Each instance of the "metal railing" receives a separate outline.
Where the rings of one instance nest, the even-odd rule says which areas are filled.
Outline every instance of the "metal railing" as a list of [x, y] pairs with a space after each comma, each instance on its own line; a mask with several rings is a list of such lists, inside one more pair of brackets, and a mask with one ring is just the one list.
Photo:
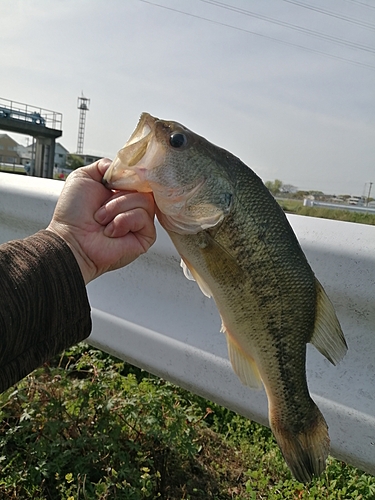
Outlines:
[[0, 97], [0, 118], [5, 118], [14, 119], [58, 130], [62, 130], [62, 114], [54, 111], [6, 99]]
[[375, 206], [362, 205], [356, 204], [357, 205], [343, 204], [324, 202], [318, 201], [305, 198], [303, 202], [303, 206], [313, 207], [317, 207], [343, 210], [355, 212], [366, 213], [371, 213], [375, 214]]
[[[196, 284], [185, 279], [180, 268], [178, 256], [165, 232], [157, 225], [158, 236], [156, 244], [147, 253], [125, 268], [105, 275], [89, 284], [88, 291], [92, 308], [93, 330], [88, 342], [102, 349], [261, 423], [267, 424], [267, 401], [264, 391], [252, 390], [243, 386], [233, 372], [228, 360], [226, 341], [220, 330], [220, 319], [213, 301], [203, 296]], [[307, 373], [310, 392], [328, 421], [332, 455], [371, 473], [375, 472], [375, 227], [358, 224], [291, 215], [289, 219], [312, 267], [334, 304], [349, 346], [348, 354], [338, 366], [334, 367], [312, 347], [308, 346]], [[10, 174], [0, 174], [0, 242], [23, 237], [45, 227], [50, 219], [63, 183], [46, 179], [23, 177]]]

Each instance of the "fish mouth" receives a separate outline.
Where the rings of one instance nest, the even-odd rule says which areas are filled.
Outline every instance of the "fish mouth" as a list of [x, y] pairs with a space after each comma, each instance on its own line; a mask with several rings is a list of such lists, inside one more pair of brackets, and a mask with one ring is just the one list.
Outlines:
[[164, 157], [160, 147], [156, 141], [154, 132], [157, 119], [146, 113], [142, 113], [140, 119], [136, 128], [122, 149], [117, 154], [103, 178], [103, 182], [108, 189], [133, 190], [141, 192], [151, 192], [152, 190], [147, 179], [147, 174], [149, 169], [149, 165], [157, 165], [161, 163]]
[[206, 189], [207, 177], [202, 174], [197, 178], [181, 183], [178, 169], [168, 164], [167, 159], [170, 152], [170, 134], [175, 130], [183, 129], [186, 133], [190, 132], [177, 122], [166, 122], [154, 117], [147, 113], [142, 113], [137, 126], [125, 145], [117, 154], [103, 178], [104, 185], [110, 189], [153, 193], [159, 221], [166, 230], [181, 234], [195, 234], [203, 230], [216, 226], [221, 222], [228, 211], [229, 207], [216, 206], [203, 198], [201, 194]]

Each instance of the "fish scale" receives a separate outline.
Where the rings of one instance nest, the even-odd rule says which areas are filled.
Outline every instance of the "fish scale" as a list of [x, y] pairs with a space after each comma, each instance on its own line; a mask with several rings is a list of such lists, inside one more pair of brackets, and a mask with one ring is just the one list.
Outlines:
[[176, 122], [160, 120], [144, 112], [131, 138], [120, 151], [104, 177], [104, 182], [109, 188], [153, 192], [160, 223], [168, 233], [181, 257], [185, 275], [194, 278], [205, 294], [214, 298], [222, 320], [222, 332], [226, 335], [229, 357], [235, 372], [243, 383], [253, 388], [259, 388], [262, 381], [268, 397], [270, 425], [290, 470], [299, 481], [307, 482], [323, 471], [329, 451], [328, 428], [323, 416], [309, 394], [306, 377], [306, 344], [310, 342], [335, 365], [344, 355], [347, 348], [343, 334], [332, 305], [313, 272], [284, 213], [258, 176], [238, 158]]

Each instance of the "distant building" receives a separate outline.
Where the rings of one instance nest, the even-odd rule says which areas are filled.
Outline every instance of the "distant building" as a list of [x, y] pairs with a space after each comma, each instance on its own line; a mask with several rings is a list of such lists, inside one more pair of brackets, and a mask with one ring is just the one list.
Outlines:
[[348, 201], [350, 205], [357, 205], [361, 206], [365, 205], [366, 200], [364, 196], [354, 196], [352, 195], [349, 199]]
[[[20, 145], [13, 139], [9, 135], [0, 133], [0, 163], [16, 164], [20, 164], [24, 165], [27, 171], [32, 170], [35, 158], [35, 147], [34, 140], [27, 146]], [[66, 173], [66, 163], [69, 152], [62, 144], [55, 142], [54, 167], [55, 171]], [[88, 165], [102, 158], [103, 157], [85, 154], [75, 154], [73, 155], [80, 157], [83, 161], [84, 165]]]
[[20, 158], [20, 163], [23, 165], [30, 163], [30, 156], [26, 146], [22, 146], [24, 145], [17, 144], [17, 152]]
[[7, 134], [0, 134], [0, 163], [16, 164], [20, 164], [20, 160], [21, 160], [20, 156], [18, 152], [18, 143]]
[[296, 186], [289, 184], [283, 184], [280, 189], [280, 192], [283, 193], [289, 193], [293, 194], [297, 193], [298, 189]]
[[[62, 145], [56, 141], [55, 145], [54, 164], [54, 168], [65, 168], [67, 156], [69, 155], [69, 151]], [[23, 158], [27, 158], [27, 162], [32, 162], [33, 157], [35, 153], [35, 146], [33, 143], [24, 148], [26, 152]], [[24, 160], [22, 163], [25, 164]], [[24, 146], [19, 146], [22, 148]]]
[[67, 156], [69, 155], [69, 151], [63, 146], [59, 143], [55, 143], [54, 167], [57, 168], [65, 168]]
[[103, 157], [90, 155], [84, 154], [75, 154], [76, 156], [81, 157], [84, 163], [84, 167], [86, 165], [89, 165], [101, 159]]

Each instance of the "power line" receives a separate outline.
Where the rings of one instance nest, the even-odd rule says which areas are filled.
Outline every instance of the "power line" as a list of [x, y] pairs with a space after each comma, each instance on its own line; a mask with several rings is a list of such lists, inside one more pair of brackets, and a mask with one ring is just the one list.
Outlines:
[[251, 17], [257, 18], [270, 23], [278, 25], [318, 38], [326, 40], [356, 49], [365, 51], [375, 53], [375, 49], [371, 47], [330, 35], [319, 32], [290, 23], [249, 11], [241, 8], [233, 7], [225, 3], [213, 0], [200, 0], [201, 2], [209, 4], [231, 11]]
[[293, 0], [282, 0], [285, 2], [299, 6], [303, 8], [321, 13], [350, 23], [355, 24], [368, 29], [375, 30], [375, 25], [367, 22], [355, 19], [329, 11], [325, 9], [320, 8]]
[[331, 54], [317, 49], [315, 49], [291, 42], [286, 41], [279, 38], [270, 36], [233, 25], [218, 21], [198, 15], [189, 13], [175, 8], [170, 7], [147, 0], [137, 0], [143, 3], [174, 12], [211, 23], [217, 25], [222, 26], [239, 31], [250, 34], [282, 44], [298, 48], [310, 52], [319, 54], [331, 58], [359, 66], [366, 67], [375, 71], [375, 66], [340, 56]]

